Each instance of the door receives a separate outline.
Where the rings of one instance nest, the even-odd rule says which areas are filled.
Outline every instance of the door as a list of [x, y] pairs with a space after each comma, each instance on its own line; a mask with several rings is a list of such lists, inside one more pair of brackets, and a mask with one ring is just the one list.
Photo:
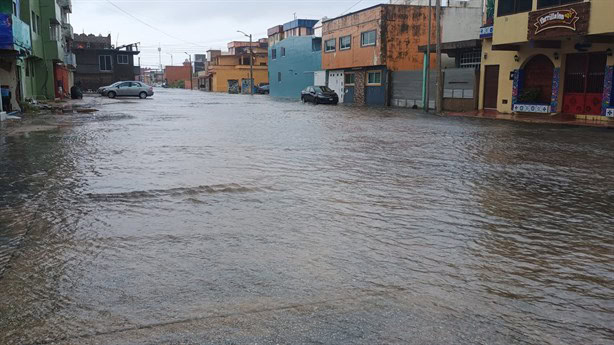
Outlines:
[[130, 89], [131, 87], [129, 82], [127, 82], [119, 84], [116, 90], [117, 96], [129, 96], [130, 94]]
[[568, 54], [565, 70], [565, 83], [563, 101], [563, 112], [571, 114], [596, 115], [601, 115], [601, 110], [603, 98], [603, 91], [605, 75], [605, 69], [607, 58], [606, 53], [583, 53], [579, 54]]
[[498, 93], [499, 71], [500, 68], [499, 65], [485, 65], [484, 90], [484, 109], [497, 109]]
[[315, 71], [314, 74], [314, 85], [317, 86], [325, 86], [326, 84], [326, 72], [324, 71]]
[[329, 74], [328, 87], [335, 91], [339, 97], [339, 103], [343, 103], [344, 96], [345, 92], [344, 83], [344, 72], [342, 71], [330, 71]]

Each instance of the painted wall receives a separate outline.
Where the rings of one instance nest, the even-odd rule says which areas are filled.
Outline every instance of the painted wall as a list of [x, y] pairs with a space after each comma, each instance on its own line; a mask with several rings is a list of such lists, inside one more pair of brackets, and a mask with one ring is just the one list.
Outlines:
[[[250, 79], [250, 70], [249, 66], [241, 66], [215, 66], [213, 75], [212, 76], [212, 83], [211, 87], [213, 92], [228, 92], [228, 80], [237, 80], [240, 84], [242, 79]], [[268, 83], [268, 71], [266, 66], [254, 66], [254, 84], [258, 85], [262, 83]]]
[[[382, 49], [382, 35], [381, 20], [382, 14], [381, 5], [358, 13], [355, 13], [323, 22], [322, 57], [322, 68], [328, 70], [348, 68], [358, 66], [375, 66], [383, 64]], [[376, 46], [361, 47], [361, 32], [376, 30]], [[339, 37], [351, 35], [351, 48], [347, 50], [340, 50]], [[332, 52], [325, 52], [325, 42], [331, 39], [336, 39], [336, 50]]]
[[164, 78], [168, 84], [172, 86], [181, 80], [188, 81], [190, 78], [191, 72], [191, 68], [189, 63], [181, 66], [166, 66], [164, 73]]
[[[383, 29], [382, 36], [382, 51], [384, 55], [383, 64], [385, 64], [389, 70], [395, 71], [402, 70], [422, 70], [424, 58], [424, 54], [418, 51], [419, 45], [427, 45], [428, 39], [428, 7], [418, 6], [382, 6], [382, 13]], [[433, 27], [431, 35], [432, 42], [436, 42], [435, 19], [435, 11], [432, 11], [431, 16]], [[431, 65], [435, 67], [436, 59], [436, 54], [431, 55]]]
[[[313, 40], [321, 40], [312, 36], [303, 36], [299, 37], [289, 37], [274, 45], [270, 49], [277, 49], [277, 58], [273, 60], [269, 51], [269, 63], [270, 96], [275, 97], [292, 98], [299, 99], [302, 90], [307, 87], [313, 85], [314, 81], [314, 72], [321, 70], [322, 56], [321, 50], [317, 51], [313, 51]], [[281, 48], [285, 48], [286, 55], [282, 57], [280, 53]], [[281, 73], [281, 83], [278, 79], [278, 73]]]
[[482, 23], [482, 11], [481, 7], [476, 8], [452, 7], [445, 7], [442, 12], [442, 43], [462, 41], [473, 39], [478, 39], [481, 25]]

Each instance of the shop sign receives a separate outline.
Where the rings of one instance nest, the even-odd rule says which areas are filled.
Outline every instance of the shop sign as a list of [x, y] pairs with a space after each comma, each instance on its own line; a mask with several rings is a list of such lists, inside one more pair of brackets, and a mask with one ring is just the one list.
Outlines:
[[494, 32], [494, 26], [492, 25], [488, 26], [482, 27], [480, 29], [480, 37], [481, 39], [494, 37], [493, 36]]
[[563, 36], [587, 34], [590, 14], [590, 3], [582, 3], [574, 5], [539, 11], [531, 12], [529, 16], [529, 29], [528, 36], [529, 40], [555, 38]]

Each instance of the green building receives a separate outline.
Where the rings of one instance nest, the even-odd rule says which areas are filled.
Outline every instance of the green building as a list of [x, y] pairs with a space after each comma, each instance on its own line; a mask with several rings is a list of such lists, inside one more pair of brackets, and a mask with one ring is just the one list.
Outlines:
[[[73, 72], [76, 68], [75, 57], [72, 51], [73, 30], [69, 18], [72, 11], [71, 0], [1, 0], [0, 5], [0, 82], [5, 100], [3, 110], [16, 110], [20, 108], [19, 104], [28, 100], [50, 100], [67, 97], [73, 84]], [[10, 95], [10, 102], [6, 102]]]

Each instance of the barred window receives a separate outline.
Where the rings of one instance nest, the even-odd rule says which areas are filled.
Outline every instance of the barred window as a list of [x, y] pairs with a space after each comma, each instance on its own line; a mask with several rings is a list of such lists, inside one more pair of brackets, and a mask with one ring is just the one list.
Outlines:
[[462, 53], [460, 59], [460, 63], [459, 67], [462, 68], [479, 68], [481, 63], [481, 51], [477, 50], [473, 50], [475, 51], [467, 51]]

